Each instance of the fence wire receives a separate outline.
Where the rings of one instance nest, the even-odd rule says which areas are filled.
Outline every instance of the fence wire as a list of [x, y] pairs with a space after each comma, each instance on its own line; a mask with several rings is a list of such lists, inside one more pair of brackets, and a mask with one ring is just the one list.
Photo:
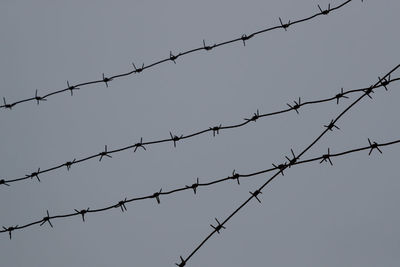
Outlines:
[[[51, 227], [53, 227], [52, 220], [78, 216], [85, 222], [86, 215], [92, 213], [98, 213], [117, 208], [124, 212], [128, 210], [126, 204], [147, 199], [155, 199], [159, 205], [161, 202], [161, 196], [169, 195], [188, 190], [192, 190], [194, 194], [197, 194], [199, 188], [204, 187], [210, 187], [223, 182], [232, 181], [236, 181], [240, 186], [240, 178], [247, 178], [259, 175], [276, 170], [283, 174], [283, 168], [298, 165], [318, 161], [320, 163], [327, 162], [333, 165], [332, 158], [338, 157], [361, 151], [369, 150], [369, 156], [374, 149], [382, 153], [381, 147], [389, 146], [400, 143], [400, 139], [384, 143], [378, 143], [369, 139], [368, 138], [369, 145], [362, 147], [356, 148], [341, 152], [335, 153], [331, 153], [328, 147], [328, 153], [320, 156], [300, 161], [296, 159], [300, 156], [296, 157], [293, 151], [291, 151], [293, 158], [285, 157], [289, 161], [277, 166], [273, 164], [272, 168], [265, 169], [247, 174], [239, 174], [234, 170], [230, 176], [204, 183], [200, 183], [199, 178], [196, 179], [195, 183], [167, 191], [162, 191], [162, 189], [152, 194], [140, 197], [129, 198], [125, 198], [113, 204], [103, 208], [93, 209], [89, 208], [83, 209], [74, 209], [75, 212], [50, 216], [48, 209], [46, 212], [46, 216], [39, 220], [34, 221], [21, 226], [17, 225], [8, 227], [3, 226], [0, 230], [0, 233], [4, 233], [8, 232], [10, 240], [12, 237], [12, 232], [18, 230], [38, 225], [42, 226], [47, 223]], [[258, 193], [252, 193], [257, 200], [260, 201], [257, 197]], [[262, 191], [254, 191], [260, 193]]]
[[[261, 203], [261, 201], [259, 197], [263, 189], [281, 173], [283, 176], [283, 171], [291, 166], [295, 163], [325, 135], [328, 131], [332, 131], [339, 128], [336, 124], [340, 119], [344, 115], [355, 105], [360, 102], [363, 98], [367, 96], [371, 98], [371, 94], [373, 91], [374, 86], [379, 84], [391, 75], [395, 71], [400, 67], [400, 63], [376, 83], [367, 90], [358, 98], [339, 114], [336, 118], [331, 120], [327, 125], [324, 125], [325, 129], [316, 139], [301, 152], [296, 156], [293, 152], [293, 158], [289, 160], [289, 163], [282, 163], [277, 166], [279, 170], [271, 177], [257, 189], [253, 192], [250, 192], [251, 196], [246, 200], [227, 217], [221, 222], [216, 218], [216, 225], [210, 225], [213, 229], [200, 243], [186, 258], [180, 257], [180, 263], [176, 263], [176, 265], [181, 267], [185, 265], [213, 235], [217, 233], [219, 234], [225, 228], [225, 224], [243, 208], [252, 200], [255, 199]], [[379, 152], [383, 152], [379, 149], [379, 145], [375, 142], [371, 142], [369, 139], [370, 144], [369, 148], [371, 153], [376, 148]], [[328, 161], [332, 163], [330, 159], [331, 155], [329, 153], [324, 155], [322, 160]]]
[[283, 29], [286, 31], [290, 26], [308, 21], [322, 15], [326, 15], [343, 7], [354, 0], [348, 0], [337, 6], [333, 7], [329, 6], [325, 9], [323, 9], [318, 5], [319, 12], [315, 14], [305, 18], [293, 21], [288, 20], [285, 24], [279, 16], [280, 25], [275, 26], [257, 31], [250, 34], [242, 34], [241, 37], [213, 44], [213, 45], [206, 44], [205, 40], [203, 40], [203, 46], [185, 51], [174, 55], [171, 50], [168, 57], [147, 65], [146, 66], [143, 62], [141, 66], [137, 66], [132, 62], [133, 70], [123, 73], [110, 76], [106, 76], [103, 72], [101, 79], [74, 84], [70, 84], [68, 80], [66, 81], [67, 86], [66, 88], [54, 91], [41, 96], [36, 89], [34, 96], [32, 97], [16, 101], [12, 103], [8, 103], [5, 97], [3, 97], [3, 103], [0, 108], [11, 110], [16, 105], [28, 102], [36, 102], [38, 106], [40, 102], [47, 101], [52, 96], [66, 92], [73, 96], [74, 92], [85, 86], [94, 84], [103, 83], [108, 88], [110, 83], [116, 79], [140, 73], [145, 70], [149, 69], [166, 62], [172, 62], [176, 64], [177, 59], [189, 54], [191, 54], [202, 50], [207, 51], [230, 44], [240, 42], [245, 46], [247, 41], [256, 36], [271, 31], [279, 29]]
[[29, 174], [15, 178], [4, 178], [0, 179], [0, 185], [9, 185], [13, 183], [28, 180], [34, 180], [41, 181], [39, 175], [51, 172], [65, 167], [68, 171], [74, 164], [82, 163], [96, 158], [100, 161], [105, 157], [112, 158], [112, 155], [127, 150], [132, 150], [135, 152], [140, 149], [145, 151], [147, 146], [170, 142], [176, 147], [178, 141], [195, 138], [193, 137], [201, 135], [211, 132], [215, 138], [222, 130], [227, 130], [242, 127], [252, 122], [255, 122], [259, 119], [294, 111], [299, 115], [299, 109], [304, 106], [334, 101], [338, 104], [340, 99], [344, 98], [348, 98], [348, 95], [373, 89], [382, 88], [388, 90], [387, 86], [391, 83], [400, 80], [400, 78], [393, 78], [389, 75], [388, 77], [383, 79], [377, 85], [362, 88], [343, 91], [343, 87], [337, 94], [331, 97], [321, 99], [302, 102], [300, 97], [291, 104], [287, 103], [288, 108], [264, 114], [260, 114], [258, 109], [250, 118], [245, 118], [243, 122], [236, 124], [223, 126], [222, 124], [204, 129], [200, 131], [185, 135], [177, 135], [170, 133], [170, 138], [144, 142], [142, 137], [140, 138], [140, 142], [123, 147], [109, 150], [107, 145], [105, 146], [104, 151], [87, 156], [87, 157], [69, 160], [61, 164], [44, 169], [39, 168]]

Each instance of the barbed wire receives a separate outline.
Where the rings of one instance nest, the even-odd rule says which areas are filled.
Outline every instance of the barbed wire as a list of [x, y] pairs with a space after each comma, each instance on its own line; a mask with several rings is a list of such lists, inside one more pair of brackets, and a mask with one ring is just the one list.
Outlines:
[[[294, 100], [294, 104], [286, 104], [288, 108], [264, 114], [260, 114], [258, 109], [250, 118], [245, 118], [244, 122], [236, 124], [224, 126], [221, 124], [196, 132], [186, 135], [175, 135], [170, 132], [170, 138], [151, 141], [143, 142], [143, 137], [140, 138], [140, 142], [112, 150], [108, 150], [108, 146], [106, 144], [104, 151], [79, 159], [75, 158], [64, 163], [45, 169], [39, 168], [31, 173], [21, 177], [8, 179], [4, 178], [0, 179], [0, 185], [9, 185], [16, 182], [35, 179], [39, 182], [41, 181], [39, 175], [57, 170], [65, 167], [69, 171], [72, 166], [79, 163], [85, 162], [92, 159], [97, 158], [101, 161], [105, 157], [112, 158], [112, 154], [118, 153], [132, 148], [135, 153], [139, 149], [146, 150], [146, 146], [169, 142], [173, 142], [174, 147], [176, 147], [178, 141], [192, 138], [212, 131], [214, 137], [219, 134], [221, 130], [227, 130], [242, 127], [252, 122], [256, 122], [258, 119], [281, 114], [289, 112], [293, 110], [298, 114], [301, 106], [317, 104], [326, 102], [335, 101], [339, 105], [339, 99], [348, 97], [347, 95], [360, 92], [364, 92], [370, 89], [371, 86], [363, 88], [344, 91], [342, 87], [340, 92], [331, 97], [317, 100], [302, 102], [300, 97], [296, 100]], [[388, 78], [383, 79], [380, 83], [372, 87], [374, 89], [382, 87], [386, 90], [388, 90], [387, 86], [391, 83], [400, 80], [400, 78], [392, 78], [389, 75]]]
[[[211, 224], [210, 225], [213, 229], [200, 243], [186, 258], [180, 257], [181, 263], [175, 263], [176, 265], [181, 267], [186, 265], [186, 264], [209, 239], [216, 233], [220, 234], [221, 230], [225, 228], [225, 224], [254, 198], [260, 203], [259, 195], [262, 194], [262, 190], [272, 181], [280, 174], [282, 174], [285, 169], [289, 168], [295, 164], [300, 158], [303, 155], [310, 149], [329, 131], [333, 131], [334, 128], [339, 129], [336, 124], [343, 115], [347, 113], [350, 109], [366, 96], [371, 98], [370, 94], [373, 93], [374, 86], [375, 86], [381, 83], [387, 78], [396, 70], [400, 67], [400, 63], [382, 78], [379, 78], [379, 81], [365, 91], [363, 95], [362, 95], [353, 102], [339, 114], [336, 118], [331, 120], [328, 125], [323, 125], [326, 129], [313, 141], [301, 152], [296, 156], [292, 150], [293, 158], [291, 159], [287, 158], [289, 161], [289, 163], [285, 162], [276, 166], [278, 169], [278, 171], [257, 189], [253, 192], [250, 192], [251, 196], [246, 200], [227, 217], [221, 222], [216, 218], [217, 225], [215, 226]], [[382, 152], [379, 148], [379, 144], [375, 142], [371, 142], [368, 138], [369, 143], [369, 147], [370, 151], [369, 156], [374, 149], [375, 149], [382, 153]], [[328, 154], [323, 154], [321, 162], [327, 161], [332, 164], [330, 151], [328, 149]]]
[[279, 17], [280, 25], [260, 30], [247, 35], [242, 33], [241, 37], [211, 45], [206, 44], [205, 40], [203, 40], [203, 46], [182, 52], [175, 55], [170, 51], [169, 57], [147, 65], [143, 64], [139, 67], [132, 63], [134, 70], [128, 72], [106, 77], [104, 73], [102, 75], [102, 79], [79, 83], [71, 85], [67, 79], [67, 87], [63, 89], [54, 91], [41, 96], [38, 95], [38, 89], [35, 90], [35, 96], [17, 101], [9, 104], [3, 96], [3, 105], [0, 105], [0, 108], [11, 109], [18, 104], [35, 101], [39, 105], [41, 101], [46, 101], [49, 97], [66, 92], [69, 92], [72, 97], [74, 92], [75, 91], [80, 89], [84, 86], [95, 84], [102, 83], [108, 88], [110, 82], [120, 78], [134, 74], [138, 74], [147, 69], [149, 69], [166, 62], [172, 62], [176, 64], [176, 60], [181, 57], [202, 50], [209, 51], [215, 48], [225, 46], [232, 43], [243, 42], [244, 47], [247, 41], [256, 36], [274, 30], [282, 28], [286, 31], [289, 26], [308, 21], [322, 15], [327, 15], [331, 12], [337, 10], [354, 0], [348, 0], [335, 7], [331, 7], [329, 4], [327, 9], [323, 10], [319, 5], [317, 5], [319, 12], [308, 17], [291, 22], [290, 19], [287, 23], [283, 23], [281, 18]]
[[[75, 212], [60, 215], [50, 216], [49, 211], [46, 209], [46, 216], [41, 219], [21, 226], [17, 225], [9, 227], [3, 226], [0, 233], [4, 233], [8, 232], [10, 240], [12, 237], [12, 232], [15, 230], [19, 230], [39, 224], [41, 226], [48, 223], [50, 227], [54, 227], [50, 220], [76, 216], [80, 216], [85, 223], [85, 216], [89, 213], [97, 213], [116, 208], [120, 208], [122, 212], [128, 211], [126, 204], [141, 200], [150, 199], [155, 199], [159, 205], [160, 204], [162, 195], [169, 195], [188, 190], [193, 190], [193, 192], [196, 196], [199, 187], [210, 187], [220, 183], [232, 180], [236, 181], [240, 186], [240, 178], [247, 178], [259, 175], [276, 170], [278, 170], [283, 174], [282, 165], [277, 165], [273, 164], [272, 168], [265, 169], [247, 174], [239, 174], [234, 170], [230, 176], [221, 179], [217, 179], [204, 183], [200, 183], [199, 178], [196, 179], [195, 183], [167, 191], [162, 191], [162, 189], [152, 194], [140, 197], [126, 198], [106, 207], [97, 209], [90, 209], [89, 207], [85, 209], [74, 209]], [[292, 149], [291, 151], [293, 158], [285, 157], [289, 161], [288, 165], [285, 161], [284, 165], [289, 167], [312, 162], [319, 161], [319, 163], [328, 162], [333, 165], [332, 160], [330, 159], [361, 151], [369, 150], [369, 156], [374, 149], [381, 153], [383, 153], [380, 148], [400, 143], [400, 139], [384, 143], [379, 143], [372, 141], [368, 138], [369, 146], [360, 147], [337, 153], [331, 153], [328, 147], [328, 153], [317, 157], [310, 158], [299, 162]], [[256, 197], [258, 201], [261, 201]]]

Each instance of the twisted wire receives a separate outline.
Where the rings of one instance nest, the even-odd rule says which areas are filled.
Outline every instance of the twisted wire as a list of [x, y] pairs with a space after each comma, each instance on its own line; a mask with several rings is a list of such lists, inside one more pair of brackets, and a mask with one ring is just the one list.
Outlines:
[[348, 95], [360, 92], [364, 92], [370, 89], [383, 88], [388, 91], [387, 86], [391, 83], [400, 80], [400, 78], [392, 78], [389, 76], [376, 85], [363, 88], [349, 90], [345, 91], [341, 88], [340, 92], [333, 96], [327, 98], [302, 102], [300, 96], [299, 99], [294, 101], [294, 104], [287, 104], [288, 108], [264, 114], [260, 114], [258, 109], [250, 118], [245, 118], [244, 122], [231, 125], [224, 126], [221, 124], [196, 132], [186, 135], [177, 135], [170, 133], [170, 138], [143, 142], [143, 137], [140, 138], [140, 142], [112, 150], [108, 150], [108, 146], [106, 145], [103, 152], [93, 154], [83, 158], [70, 160], [58, 165], [43, 169], [39, 168], [29, 174], [20, 177], [7, 179], [5, 178], [0, 179], [0, 185], [9, 185], [16, 182], [35, 179], [40, 182], [41, 181], [39, 175], [57, 170], [65, 167], [68, 171], [73, 165], [97, 158], [101, 161], [105, 157], [112, 158], [112, 154], [118, 153], [127, 150], [131, 149], [135, 152], [139, 149], [146, 150], [146, 146], [170, 142], [176, 147], [178, 141], [186, 139], [190, 139], [200, 135], [212, 132], [214, 137], [219, 134], [221, 130], [225, 130], [243, 127], [251, 122], [256, 122], [258, 119], [294, 111], [299, 115], [299, 109], [304, 106], [334, 101], [338, 104], [340, 99], [344, 98], [348, 98]]
[[[253, 199], [255, 199], [261, 203], [259, 196], [264, 188], [280, 174], [283, 175], [283, 171], [291, 166], [300, 159], [300, 157], [306, 153], [310, 149], [329, 131], [333, 131], [335, 128], [339, 129], [336, 125], [340, 118], [348, 112], [352, 107], [358, 103], [367, 96], [371, 98], [371, 93], [373, 93], [373, 88], [377, 85], [382, 82], [391, 75], [391, 73], [398, 69], [400, 67], [400, 63], [376, 83], [368, 89], [358, 98], [353, 102], [339, 114], [336, 118], [331, 120], [329, 124], [323, 126], [326, 128], [316, 139], [296, 156], [295, 156], [293, 152], [293, 158], [287, 163], [277, 165], [278, 171], [257, 189], [253, 192], [250, 192], [251, 196], [246, 200], [238, 207], [227, 217], [220, 223], [216, 217], [217, 226], [210, 225], [213, 229], [200, 243], [186, 258], [180, 257], [181, 262], [175, 264], [178, 266], [185, 266], [188, 261], [192, 258], [207, 241], [216, 233], [220, 234], [221, 230], [225, 228], [225, 224], [234, 216]], [[369, 148], [371, 153], [375, 149], [382, 153], [383, 152], [379, 149], [379, 145], [375, 142], [368, 140], [370, 144]], [[322, 160], [327, 161], [332, 156], [329, 153], [324, 155]]]
[[331, 12], [337, 10], [354, 0], [348, 0], [335, 7], [328, 6], [328, 8], [324, 10], [318, 5], [319, 12], [308, 17], [291, 22], [290, 19], [287, 23], [283, 23], [281, 18], [279, 16], [280, 25], [267, 28], [254, 32], [248, 35], [242, 33], [241, 37], [211, 45], [206, 44], [205, 40], [203, 40], [203, 46], [182, 52], [175, 55], [170, 51], [169, 57], [165, 58], [153, 63], [146, 65], [143, 63], [138, 67], [132, 62], [133, 70], [125, 73], [118, 74], [111, 76], [105, 76], [104, 72], [101, 79], [71, 85], [67, 79], [67, 87], [63, 89], [57, 90], [41, 96], [38, 95], [38, 90], [34, 91], [36, 96], [16, 101], [8, 104], [4, 96], [3, 99], [3, 105], [0, 105], [0, 108], [7, 109], [11, 109], [18, 104], [35, 101], [39, 105], [41, 101], [46, 101], [49, 97], [63, 93], [68, 91], [73, 96], [74, 91], [78, 90], [85, 86], [94, 84], [103, 83], [108, 88], [110, 83], [116, 79], [140, 73], [145, 70], [149, 69], [166, 62], [172, 62], [176, 64], [176, 60], [181, 57], [190, 54], [203, 50], [209, 51], [215, 48], [225, 46], [232, 43], [243, 42], [244, 47], [247, 41], [256, 36], [273, 30], [282, 29], [286, 31], [289, 26], [308, 21], [322, 15], [327, 15]]
[[[82, 209], [74, 209], [74, 212], [65, 214], [50, 216], [49, 211], [46, 209], [46, 216], [41, 219], [20, 226], [16, 225], [8, 227], [3, 226], [0, 230], [0, 233], [4, 233], [8, 232], [10, 240], [12, 237], [12, 232], [18, 230], [30, 227], [38, 224], [41, 226], [48, 223], [50, 227], [53, 227], [51, 220], [77, 216], [80, 216], [85, 223], [85, 216], [90, 213], [95, 213], [102, 212], [116, 208], [120, 208], [122, 212], [128, 211], [126, 204], [147, 199], [155, 199], [159, 205], [161, 202], [160, 196], [170, 195], [187, 190], [192, 190], [195, 195], [200, 187], [210, 187], [223, 182], [232, 181], [230, 180], [236, 181], [240, 186], [240, 178], [247, 178], [259, 175], [276, 170], [283, 174], [282, 165], [275, 166], [273, 163], [274, 167], [246, 174], [239, 174], [234, 170], [230, 176], [221, 179], [217, 179], [204, 183], [200, 183], [198, 177], [195, 183], [167, 191], [162, 191], [162, 189], [152, 194], [140, 197], [125, 198], [113, 204], [103, 208], [93, 209], [88, 208]], [[369, 150], [369, 156], [374, 149], [382, 153], [381, 147], [389, 146], [400, 143], [400, 139], [384, 143], [378, 143], [369, 139], [368, 138], [369, 145], [336, 153], [330, 153], [330, 149], [328, 149], [328, 154], [324, 154], [320, 156], [307, 159], [300, 161], [297, 160], [291, 163], [290, 166], [298, 165], [318, 161], [319, 163], [328, 162], [333, 165], [331, 158], [338, 157], [357, 152]], [[289, 161], [289, 162], [296, 158], [292, 150], [293, 159], [286, 157]], [[261, 201], [256, 197], [258, 201]]]

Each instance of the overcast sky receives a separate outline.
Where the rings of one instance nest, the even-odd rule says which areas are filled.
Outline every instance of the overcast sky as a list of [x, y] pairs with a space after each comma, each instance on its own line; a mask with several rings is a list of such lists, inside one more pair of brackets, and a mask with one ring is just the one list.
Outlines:
[[[245, 47], [239, 42], [210, 51], [201, 51], [179, 58], [176, 63], [168, 62], [134, 75], [103, 84], [84, 86], [71, 97], [68, 92], [54, 96], [36, 106], [36, 101], [17, 105], [11, 110], [0, 109], [0, 179], [8, 180], [103, 151], [106, 144], [110, 150], [137, 143], [169, 138], [169, 132], [185, 135], [214, 126], [240, 123], [257, 111], [264, 113], [280, 110], [299, 98], [305, 101], [335, 96], [339, 91], [370, 86], [399, 63], [400, 38], [398, 33], [400, 2], [396, 0], [366, 1], [355, 0], [340, 10], [304, 23], [260, 35], [248, 41]], [[1, 85], [0, 96], [11, 102], [34, 96], [37, 88], [39, 96], [65, 87], [67, 79], [71, 84], [95, 80], [132, 70], [131, 62], [149, 64], [177, 53], [202, 46], [203, 39], [209, 44], [232, 39], [265, 28], [279, 25], [279, 16], [285, 22], [306, 17], [318, 12], [317, 3], [323, 8], [344, 2], [322, 0], [214, 1], [15, 1], [1, 0], [0, 5], [0, 69]], [[400, 266], [400, 232], [398, 159], [399, 145], [382, 148], [383, 154], [365, 151], [333, 159], [333, 165], [313, 163], [292, 167], [266, 187], [260, 196], [261, 204], [253, 200], [226, 224], [220, 235], [213, 236], [188, 262], [190, 266]], [[51, 215], [71, 213], [74, 209], [99, 208], [114, 204], [123, 199], [153, 194], [161, 188], [165, 191], [193, 184], [198, 176], [201, 183], [229, 176], [234, 169], [239, 173], [251, 173], [283, 162], [292, 149], [298, 154], [323, 131], [326, 125], [361, 94], [352, 94], [349, 99], [301, 107], [298, 111], [260, 119], [241, 128], [221, 131], [215, 137], [209, 133], [178, 142], [176, 148], [170, 143], [147, 146], [145, 150], [119, 152], [101, 160], [95, 159], [40, 175], [41, 182], [31, 179], [0, 187], [0, 226], [21, 225], [44, 218], [47, 209]], [[52, 220], [53, 229], [47, 223], [12, 232], [12, 241], [6, 233], [0, 233], [0, 266], [173, 266], [180, 256], [186, 257], [211, 232], [215, 217], [222, 221], [274, 173], [269, 173], [242, 180], [240, 186], [233, 180], [209, 187], [200, 187], [195, 195], [189, 190], [162, 197], [159, 206], [153, 198], [128, 204], [126, 213], [118, 209], [87, 215], [83, 224], [81, 216]], [[302, 159], [325, 154], [329, 146], [332, 153], [368, 145], [367, 137], [379, 143], [399, 139], [399, 83], [393, 82], [387, 92], [381, 88], [350, 110], [336, 125], [341, 129], [329, 132]], [[391, 77], [400, 77], [399, 70]]]

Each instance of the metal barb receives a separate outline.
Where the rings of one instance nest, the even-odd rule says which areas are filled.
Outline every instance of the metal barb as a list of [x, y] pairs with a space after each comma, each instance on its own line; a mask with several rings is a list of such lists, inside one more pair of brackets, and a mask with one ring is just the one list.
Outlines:
[[222, 229], [226, 229], [225, 226], [224, 226], [221, 224], [220, 223], [216, 217], [215, 219], [218, 225], [217, 226], [213, 226], [211, 223], [210, 226], [219, 234], [220, 234], [220, 230]]
[[177, 263], [174, 264], [177, 265], [179, 267], [184, 267], [186, 265], [186, 261], [184, 260], [182, 256], [180, 256], [180, 258], [181, 262], [179, 264]]
[[321, 13], [321, 14], [326, 15], [328, 15], [330, 11], [330, 4], [328, 4], [328, 9], [324, 10], [323, 11], [318, 3], [318, 7]]
[[11, 241], [12, 237], [12, 231], [16, 230], [18, 226], [17, 224], [16, 226], [12, 226], [7, 228], [3, 226], [2, 227], [4, 230], [9, 232], [9, 237]]
[[297, 101], [293, 101], [295, 105], [292, 106], [291, 104], [287, 103], [287, 107], [288, 106], [292, 109], [296, 111], [297, 114], [299, 114], [298, 110], [301, 106], [301, 99], [300, 96], [297, 103]]
[[175, 65], [176, 63], [176, 61], [175, 60], [179, 57], [174, 55], [173, 56], [172, 51], [170, 51], [170, 55], [169, 59], [174, 62]]
[[277, 165], [273, 164], [272, 164], [274, 168], [279, 169], [279, 171], [282, 175], [283, 177], [284, 175], [283, 171], [288, 167], [287, 163], [285, 161], [285, 163]]
[[74, 209], [76, 213], [81, 215], [83, 222], [85, 222], [85, 215], [89, 210], [89, 206], [85, 211], [85, 209], [78, 211], [80, 210]]
[[125, 203], [127, 202], [127, 198], [126, 198], [123, 200], [119, 201], [117, 205], [114, 207], [120, 207], [122, 212], [127, 211], [127, 209]]
[[143, 139], [141, 136], [140, 143], [137, 143], [133, 146], [135, 147], [134, 152], [136, 152], [136, 150], [140, 147], [144, 150], [146, 151], [146, 149], [144, 145], [143, 144]]
[[38, 182], [42, 182], [41, 181], [39, 177], [40, 169], [39, 167], [37, 171], [30, 174], [31, 175], [26, 175], [27, 179], [28, 177], [32, 179], [35, 177], [37, 178]]
[[348, 97], [344, 95], [343, 87], [342, 86], [340, 93], [336, 94], [336, 97], [335, 95], [337, 102], [338, 105], [339, 103], [339, 99], [342, 98], [348, 98]]
[[104, 151], [99, 153], [98, 156], [100, 156], [99, 161], [101, 161], [104, 156], [111, 158], [113, 157], [110, 155], [108, 155], [107, 146], [108, 145], [105, 145], [105, 149]]
[[36, 90], [35, 93], [35, 100], [37, 101], [37, 105], [39, 105], [39, 102], [42, 101], [47, 101], [47, 99], [45, 99], [42, 97], [38, 96], [38, 90]]
[[169, 131], [172, 142], [173, 141], [175, 149], [176, 147], [176, 142], [180, 140], [183, 136], [182, 134], [180, 137], [179, 137], [175, 135], [174, 135], [170, 132]]
[[391, 74], [390, 76], [389, 74], [388, 79], [385, 78], [381, 79], [378, 75], [378, 78], [380, 82], [380, 84], [384, 87], [387, 92], [388, 90], [387, 86], [391, 81]]
[[81, 89], [75, 86], [70, 85], [68, 79], [67, 82], [67, 87], [69, 88], [66, 88], [70, 90], [71, 96], [73, 96], [73, 90], [77, 90]]
[[10, 111], [15, 104], [7, 104], [4, 96], [3, 99], [4, 106], [6, 109], [10, 109]]
[[365, 93], [371, 100], [372, 98], [370, 94], [373, 93], [374, 93], [373, 88], [375, 86], [371, 86], [363, 91], [365, 92]]
[[369, 155], [371, 155], [371, 154], [374, 149], [378, 150], [381, 154], [384, 153], [380, 150], [379, 145], [379, 144], [375, 142], [371, 142], [369, 138], [368, 139], [368, 140], [370, 147]]
[[160, 200], [159, 195], [160, 195], [162, 191], [162, 187], [159, 192], [154, 193], [152, 196], [154, 198], [156, 198], [157, 203], [160, 204]]
[[322, 156], [322, 161], [321, 159], [320, 164], [323, 162], [327, 162], [328, 162], [328, 160], [332, 167], [333, 165], [333, 164], [330, 158], [330, 148], [328, 148], [328, 153], [323, 155]]
[[239, 182], [240, 174], [236, 173], [235, 170], [233, 170], [232, 174], [233, 175], [229, 178], [237, 180], [238, 185], [240, 185], [240, 180]]
[[205, 49], [207, 51], [211, 50], [213, 47], [214, 46], [208, 46], [205, 44], [205, 40], [203, 38], [203, 49]]
[[50, 220], [51, 216], [50, 218], [49, 211], [47, 210], [46, 212], [47, 216], [43, 217], [42, 222], [40, 225], [41, 226], [45, 224], [47, 221], [51, 227], [52, 229], [53, 227], [53, 226]]
[[287, 31], [287, 29], [290, 25], [290, 21], [289, 19], [288, 23], [284, 24], [283, 23], [280, 17], [279, 16], [279, 20], [282, 28], [286, 31]]
[[144, 63], [142, 63], [142, 67], [140, 68], [136, 68], [135, 64], [132, 62], [132, 64], [134, 68], [136, 73], [141, 73], [144, 69]]
[[0, 180], [0, 185], [4, 185], [9, 186], [11, 185], [7, 184], [5, 180], [3, 179]]
[[259, 194], [261, 194], [263, 193], [259, 190], [257, 190], [253, 192], [249, 191], [250, 194], [257, 199], [258, 202], [261, 203], [260, 199], [258, 197]]
[[199, 178], [197, 178], [196, 181], [196, 183], [195, 183], [190, 186], [186, 185], [186, 188], [192, 188], [194, 192], [195, 195], [197, 192], [197, 188], [199, 185]]
[[255, 35], [253, 34], [252, 34], [248, 36], [245, 34], [243, 34], [240, 39], [243, 41], [243, 45], [246, 46], [246, 41], [253, 37]]
[[105, 77], [104, 72], [102, 75], [103, 81], [106, 85], [107, 89], [109, 87], [108, 84], [108, 82], [112, 81], [112, 78], [109, 78]]
[[245, 122], [246, 120], [247, 122], [252, 121], [256, 122], [258, 118], [260, 118], [259, 110], [257, 108], [257, 112], [253, 114], [253, 115], [250, 119], [244, 118]]
[[285, 157], [288, 161], [289, 162], [288, 165], [289, 168], [296, 163], [298, 159], [295, 155], [292, 149], [291, 148], [291, 152], [293, 157], [291, 160], [289, 157], [285, 156]]
[[219, 126], [210, 127], [209, 129], [213, 131], [213, 137], [217, 136], [215, 135], [218, 134], [219, 134], [219, 130], [221, 129], [222, 125], [221, 123]]
[[332, 121], [327, 125], [324, 125], [324, 128], [325, 126], [328, 130], [333, 131], [333, 128], [335, 128], [339, 130], [340, 130], [340, 128], [334, 124], [334, 120], [330, 120]]
[[64, 164], [67, 168], [68, 172], [69, 171], [73, 163], [74, 164], [76, 162], [76, 158], [74, 158], [73, 161], [69, 161]]

